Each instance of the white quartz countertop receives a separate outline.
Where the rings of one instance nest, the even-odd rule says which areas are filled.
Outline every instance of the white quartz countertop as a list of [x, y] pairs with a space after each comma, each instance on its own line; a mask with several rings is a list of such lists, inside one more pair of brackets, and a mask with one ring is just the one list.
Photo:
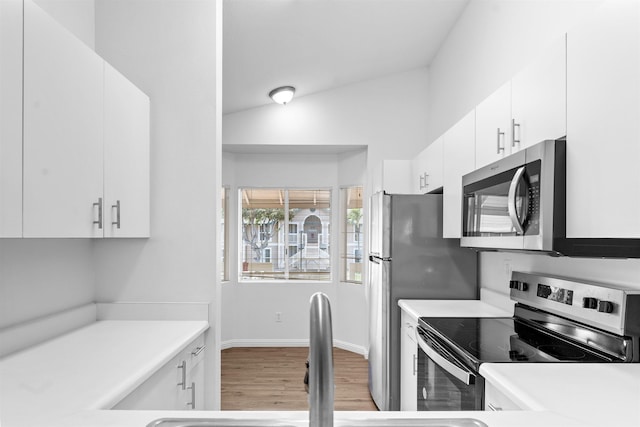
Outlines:
[[501, 308], [497, 307], [481, 300], [404, 300], [399, 300], [398, 305], [408, 314], [416, 320], [420, 317], [511, 317], [514, 312]]
[[558, 412], [581, 422], [599, 426], [640, 426], [640, 364], [604, 364], [544, 363], [512, 364], [487, 363], [481, 365], [480, 372], [486, 380], [495, 386], [521, 408], [535, 410], [541, 409]]
[[208, 328], [207, 321], [99, 321], [54, 339], [6, 357], [0, 360], [1, 426], [6, 427], [35, 425], [42, 419], [48, 423], [52, 420], [85, 410], [110, 408], [152, 375], [157, 370]]
[[[216, 418], [240, 420], [283, 421], [283, 425], [288, 424], [297, 427], [308, 427], [308, 413], [299, 411], [272, 411], [266, 412], [258, 411], [113, 411], [86, 411], [58, 421], [42, 425], [48, 427], [143, 427], [152, 421], [162, 418]], [[349, 427], [349, 420], [396, 419], [409, 419], [413, 418], [434, 419], [449, 419], [456, 418], [475, 419], [483, 422], [490, 427], [585, 427], [590, 425], [547, 411], [534, 411], [486, 412], [482, 411], [454, 412], [354, 412], [335, 412], [334, 427]], [[386, 423], [380, 422], [377, 427]]]

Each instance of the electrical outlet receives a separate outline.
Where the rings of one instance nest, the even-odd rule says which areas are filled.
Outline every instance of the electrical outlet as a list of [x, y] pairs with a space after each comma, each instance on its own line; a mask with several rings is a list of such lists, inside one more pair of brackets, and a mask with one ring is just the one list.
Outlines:
[[282, 322], [282, 312], [276, 312], [275, 315], [275, 321], [278, 322]]

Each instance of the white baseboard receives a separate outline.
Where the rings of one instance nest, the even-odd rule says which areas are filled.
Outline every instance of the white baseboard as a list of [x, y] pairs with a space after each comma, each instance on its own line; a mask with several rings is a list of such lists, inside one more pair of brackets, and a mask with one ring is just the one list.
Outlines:
[[[305, 339], [301, 340], [291, 339], [280, 340], [282, 339], [266, 340], [240, 339], [230, 340], [221, 342], [221, 350], [237, 347], [309, 347], [309, 341]], [[362, 355], [366, 357], [365, 347], [342, 341], [334, 340], [334, 346], [338, 348]]]

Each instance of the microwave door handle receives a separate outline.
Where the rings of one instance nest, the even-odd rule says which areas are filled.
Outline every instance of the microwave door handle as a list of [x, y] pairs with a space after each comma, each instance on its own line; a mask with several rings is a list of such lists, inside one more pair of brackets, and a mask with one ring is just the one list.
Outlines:
[[422, 339], [418, 335], [418, 344], [419, 346], [433, 362], [465, 384], [465, 385], [469, 385], [473, 383], [472, 378], [476, 378], [473, 374], [460, 368], [452, 363], [433, 349]]
[[519, 183], [523, 176], [525, 172], [525, 166], [521, 166], [516, 172], [510, 184], [508, 195], [508, 210], [509, 216], [516, 230], [520, 234], [524, 234], [524, 229], [523, 224], [521, 220], [518, 215], [516, 205], [516, 193]]

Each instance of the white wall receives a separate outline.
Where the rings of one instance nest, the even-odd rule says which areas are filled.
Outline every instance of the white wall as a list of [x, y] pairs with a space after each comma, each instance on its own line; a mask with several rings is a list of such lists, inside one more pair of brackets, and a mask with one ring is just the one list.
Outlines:
[[224, 115], [223, 144], [261, 144], [274, 145], [283, 144], [306, 145], [363, 145], [368, 147], [368, 160], [372, 165], [384, 158], [397, 159], [410, 158], [426, 146], [427, 124], [427, 69], [418, 69], [307, 96], [295, 98], [285, 107], [273, 104], [236, 113]]
[[0, 328], [26, 321], [92, 302], [95, 296], [94, 275], [92, 268], [91, 245], [89, 240], [41, 239], [0, 239]]
[[[410, 159], [427, 145], [427, 69], [418, 69], [294, 99], [291, 103], [284, 107], [275, 104], [223, 116], [223, 140], [224, 144], [307, 145], [366, 145], [366, 151], [341, 155], [337, 168], [339, 185], [365, 184], [365, 199], [371, 194], [371, 176], [382, 159]], [[334, 317], [334, 338], [343, 347], [362, 353], [368, 345], [364, 286], [335, 283], [331, 296]], [[242, 307], [246, 298], [253, 298], [249, 290], [243, 294], [234, 293], [231, 283], [223, 288], [224, 300], [234, 300], [237, 307]], [[280, 336], [295, 340], [302, 331], [280, 328]], [[286, 319], [308, 322], [308, 312], [300, 311], [293, 317], [284, 315]], [[263, 339], [268, 333], [251, 336], [247, 333], [234, 335], [239, 339]], [[307, 294], [296, 294], [295, 306], [299, 303], [308, 308]], [[293, 174], [277, 185], [290, 185], [298, 183]], [[269, 322], [273, 316], [273, 306], [264, 315]], [[232, 321], [235, 326], [240, 323], [225, 316], [225, 321]], [[254, 176], [254, 172], [248, 171], [249, 176]], [[228, 338], [225, 330], [222, 335]]]
[[96, 294], [98, 302], [127, 301], [193, 301], [210, 303], [209, 320], [211, 327], [206, 336], [207, 347], [206, 370], [206, 409], [219, 408], [219, 358], [217, 333], [219, 314], [216, 309], [219, 280], [217, 273], [217, 212], [219, 189], [221, 184], [220, 155], [218, 92], [221, 53], [219, 49], [221, 1], [201, 0], [97, 0], [96, 5], [96, 51], [149, 95], [151, 102], [151, 239], [95, 241]]
[[95, 44], [95, 0], [35, 0], [33, 1], [86, 44], [94, 50]]
[[[338, 225], [339, 185], [362, 184], [366, 169], [366, 150], [340, 154], [291, 154], [237, 154], [223, 153], [223, 183], [230, 186], [229, 214], [230, 244], [229, 250], [231, 273], [229, 283], [223, 284], [222, 305], [222, 338], [225, 346], [284, 346], [307, 345], [309, 336], [309, 301], [312, 294], [319, 291], [326, 293], [330, 299], [332, 307], [334, 341], [340, 346], [363, 354], [366, 344], [366, 322], [363, 285], [339, 283], [339, 270], [334, 268], [332, 281], [308, 283], [292, 282], [237, 282], [238, 260], [238, 187], [275, 187], [332, 188], [332, 247], [338, 249], [339, 229]], [[338, 265], [338, 254], [335, 249], [331, 254], [334, 267]], [[282, 312], [282, 322], [276, 322], [275, 312]]]
[[429, 68], [428, 129], [428, 140], [432, 141], [442, 134], [484, 99], [542, 52], [546, 45], [559, 36], [597, 7], [602, 0], [471, 0], [439, 51]]
[[[507, 80], [543, 49], [548, 41], [558, 36], [594, 11], [601, 1], [564, 1], [528, 0], [518, 1], [496, 0], [472, 0], [436, 57], [429, 70], [429, 138], [437, 137], [461, 118], [485, 97]], [[640, 289], [640, 260], [617, 260], [554, 258], [542, 255], [485, 252], [480, 255], [481, 286], [507, 293], [508, 276], [505, 264], [507, 260], [511, 270], [536, 271], [628, 285]]]

